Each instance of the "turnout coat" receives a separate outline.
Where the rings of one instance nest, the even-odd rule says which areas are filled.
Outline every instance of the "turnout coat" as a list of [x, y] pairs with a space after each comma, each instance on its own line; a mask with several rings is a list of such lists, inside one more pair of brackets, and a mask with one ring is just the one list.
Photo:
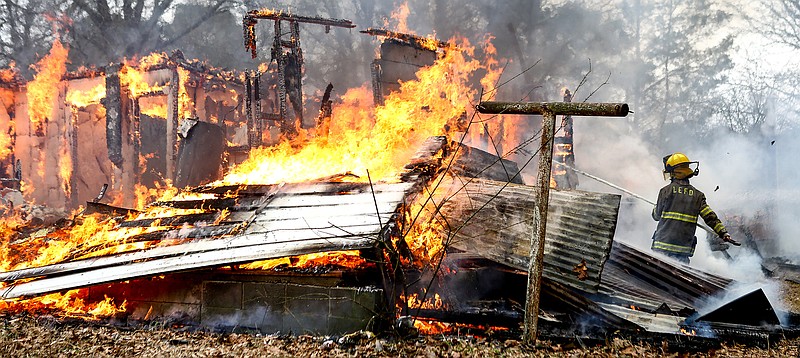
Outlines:
[[653, 236], [652, 250], [669, 254], [689, 257], [693, 255], [697, 241], [695, 233], [698, 214], [721, 238], [728, 232], [719, 218], [708, 205], [704, 193], [692, 186], [687, 179], [674, 179], [659, 191], [658, 199], [652, 214], [653, 219], [659, 221]]

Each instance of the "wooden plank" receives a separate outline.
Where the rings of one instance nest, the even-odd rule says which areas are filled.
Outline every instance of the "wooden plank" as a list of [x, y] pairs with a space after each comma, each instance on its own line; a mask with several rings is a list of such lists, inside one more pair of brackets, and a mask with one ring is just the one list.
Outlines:
[[213, 193], [223, 195], [227, 194], [241, 196], [253, 195], [256, 196], [278, 193], [283, 194], [313, 194], [336, 193], [345, 194], [349, 193], [370, 192], [401, 192], [406, 190], [410, 187], [410, 183], [374, 183], [371, 188], [369, 183], [335, 182], [321, 182], [313, 183], [291, 183], [259, 185], [228, 185], [216, 187], [201, 187], [192, 191], [202, 193]]
[[177, 215], [169, 217], [140, 219], [125, 221], [119, 224], [119, 227], [148, 227], [153, 225], [157, 221], [159, 222], [159, 226], [179, 226], [183, 224], [194, 224], [199, 222], [214, 223], [220, 216], [222, 212], [215, 212], [181, 215]]
[[0, 296], [4, 299], [19, 298], [84, 287], [103, 283], [128, 280], [135, 278], [175, 272], [228, 265], [319, 252], [361, 249], [371, 247], [373, 240], [369, 238], [347, 238], [337, 237], [331, 238], [309, 240], [298, 242], [286, 242], [270, 243], [246, 247], [231, 248], [224, 250], [192, 253], [180, 256], [162, 258], [143, 262], [133, 262], [123, 266], [113, 266], [51, 278], [45, 278], [24, 283], [12, 285], [5, 289]]
[[283, 207], [300, 207], [337, 206], [341, 207], [362, 204], [371, 204], [374, 212], [375, 202], [382, 203], [401, 203], [406, 192], [400, 191], [398, 192], [364, 193], [341, 195], [278, 195], [268, 205], [269, 208]]
[[336, 206], [336, 205], [317, 207], [298, 207], [276, 208], [268, 207], [256, 215], [254, 221], [263, 221], [298, 218], [313, 218], [317, 217], [321, 218], [334, 217], [344, 215], [354, 215], [358, 214], [369, 215], [376, 215], [379, 211], [383, 218], [394, 213], [400, 203], [379, 203], [377, 208], [371, 203], [366, 203], [359, 205], [348, 205]]
[[[373, 227], [376, 232], [380, 230], [382, 224], [374, 213], [371, 215], [347, 215], [332, 217], [298, 217], [281, 220], [259, 221], [255, 221], [247, 227], [245, 233], [250, 233], [267, 232], [277, 230], [292, 230], [309, 229], [316, 230], [340, 228], [344, 231], [354, 227], [367, 226]], [[381, 216], [381, 220], [384, 221], [389, 217], [393, 216], [393, 212]], [[345, 234], [348, 232], [341, 232]]]
[[256, 212], [254, 209], [249, 211], [234, 211], [229, 213], [227, 217], [223, 219], [222, 223], [243, 222], [247, 222], [252, 220], [255, 218]]

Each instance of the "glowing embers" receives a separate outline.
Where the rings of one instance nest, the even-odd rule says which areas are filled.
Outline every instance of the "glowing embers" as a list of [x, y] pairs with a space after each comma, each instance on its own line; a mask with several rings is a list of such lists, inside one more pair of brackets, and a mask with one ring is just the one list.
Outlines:
[[315, 253], [269, 260], [264, 260], [235, 266], [237, 269], [256, 270], [271, 270], [275, 271], [294, 270], [318, 272], [322, 270], [333, 269], [360, 269], [375, 268], [375, 262], [370, 262], [361, 256], [359, 251], [355, 250], [341, 251]]
[[491, 335], [498, 332], [507, 332], [511, 330], [507, 327], [480, 325], [476, 324], [454, 323], [444, 322], [433, 320], [413, 318], [413, 326], [420, 334], [427, 335], [446, 334], [475, 333], [479, 333], [483, 335]]

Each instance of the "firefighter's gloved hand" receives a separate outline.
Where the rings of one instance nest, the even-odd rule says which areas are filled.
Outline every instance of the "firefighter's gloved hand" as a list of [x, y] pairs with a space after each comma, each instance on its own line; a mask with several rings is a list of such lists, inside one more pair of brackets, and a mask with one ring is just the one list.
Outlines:
[[722, 240], [735, 246], [741, 246], [741, 243], [732, 239], [730, 235], [726, 233], [722, 238]]
[[728, 249], [729, 248], [729, 244], [728, 244], [721, 238], [717, 236], [714, 236], [709, 238], [709, 246], [711, 251], [724, 251]]

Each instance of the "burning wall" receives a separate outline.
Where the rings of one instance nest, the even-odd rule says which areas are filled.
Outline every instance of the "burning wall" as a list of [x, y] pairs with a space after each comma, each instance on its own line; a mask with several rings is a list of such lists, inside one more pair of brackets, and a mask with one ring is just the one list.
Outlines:
[[241, 135], [245, 114], [241, 106], [244, 87], [238, 74], [210, 69], [195, 61], [184, 61], [179, 55], [169, 58], [162, 54], [155, 54], [139, 60], [110, 65], [100, 69], [81, 70], [74, 73], [52, 73], [48, 68], [63, 66], [64, 57], [46, 57], [38, 65], [43, 75], [25, 85], [3, 89], [3, 107], [0, 113], [0, 129], [13, 135], [3, 137], [11, 140], [9, 153], [2, 152], [5, 172], [3, 177], [12, 178], [15, 170], [20, 173], [24, 184], [22, 190], [27, 201], [56, 208], [72, 209], [96, 196], [103, 184], [110, 184], [113, 201], [118, 205], [134, 206], [152, 198], [136, 197], [134, 193], [149, 194], [148, 190], [136, 189], [164, 187], [175, 180], [179, 142], [176, 129], [183, 118], [198, 117], [223, 129], [224, 139], [233, 146], [248, 144]]

